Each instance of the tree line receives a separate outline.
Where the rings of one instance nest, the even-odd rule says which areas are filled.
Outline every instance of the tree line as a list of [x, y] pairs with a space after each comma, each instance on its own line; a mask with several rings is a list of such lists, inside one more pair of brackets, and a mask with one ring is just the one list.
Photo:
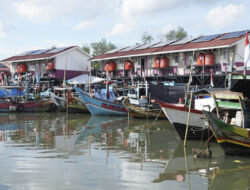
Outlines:
[[[82, 48], [83, 50], [92, 56], [95, 56], [103, 54], [108, 52], [112, 50], [117, 48], [117, 46], [109, 41], [108, 43], [106, 39], [102, 39], [102, 40], [98, 42], [94, 42], [89, 45], [91, 46], [83, 45]], [[158, 41], [170, 40], [179, 40], [188, 37], [188, 33], [181, 27], [180, 26], [176, 29], [170, 30], [169, 32], [164, 35], [160, 36], [160, 40], [158, 38]], [[136, 42], [137, 45], [149, 43], [153, 43], [155, 40], [153, 36], [147, 32], [143, 32], [142, 36], [141, 37], [141, 42]], [[90, 51], [90, 47], [92, 50], [94, 51]]]

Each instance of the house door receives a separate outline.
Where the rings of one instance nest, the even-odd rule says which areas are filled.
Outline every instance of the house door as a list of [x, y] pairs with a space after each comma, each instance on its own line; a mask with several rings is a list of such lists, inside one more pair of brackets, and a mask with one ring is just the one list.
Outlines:
[[143, 58], [141, 58], [141, 77], [142, 75], [142, 71], [145, 71], [145, 59]]

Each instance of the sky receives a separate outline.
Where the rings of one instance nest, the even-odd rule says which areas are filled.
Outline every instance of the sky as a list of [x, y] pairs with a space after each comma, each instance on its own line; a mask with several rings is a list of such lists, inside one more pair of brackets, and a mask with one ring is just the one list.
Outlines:
[[0, 60], [25, 51], [48, 48], [55, 46], [60, 47], [75, 45], [82, 47], [83, 45], [87, 46], [94, 42], [98, 42], [103, 38], [119, 47], [131, 45], [141, 41], [141, 36], [146, 31], [154, 37], [154, 41], [158, 41], [167, 32], [180, 26], [191, 36], [195, 37], [201, 35], [206, 35], [229, 32], [250, 29], [250, 10], [250, 0], [0, 0]]

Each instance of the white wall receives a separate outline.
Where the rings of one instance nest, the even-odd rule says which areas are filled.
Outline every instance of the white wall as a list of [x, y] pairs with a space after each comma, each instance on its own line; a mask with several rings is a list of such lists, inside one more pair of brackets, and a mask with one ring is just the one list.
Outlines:
[[245, 42], [245, 38], [243, 38], [243, 39], [239, 41], [236, 45], [235, 50], [235, 62], [244, 62], [244, 54]]
[[124, 70], [124, 61], [126, 60], [123, 60], [119, 59], [115, 61], [117, 65], [116, 71], [117, 70]]
[[72, 49], [56, 56], [55, 61], [55, 69], [60, 70], [64, 70], [66, 67], [66, 70], [82, 71], [86, 71], [88, 67], [89, 72], [91, 68], [91, 65], [89, 59], [88, 61], [89, 57], [80, 50], [77, 48], [73, 48], [75, 49]]

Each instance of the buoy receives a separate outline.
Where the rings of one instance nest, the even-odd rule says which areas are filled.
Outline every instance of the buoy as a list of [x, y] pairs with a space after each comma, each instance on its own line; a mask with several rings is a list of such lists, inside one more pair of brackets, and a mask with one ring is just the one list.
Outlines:
[[215, 55], [212, 53], [209, 53], [205, 54], [205, 64], [206, 66], [210, 66], [215, 64]]
[[161, 57], [159, 66], [160, 68], [164, 68], [168, 67], [169, 62], [168, 59], [169, 58], [162, 58]]
[[204, 66], [205, 64], [205, 55], [203, 54], [199, 54], [197, 57], [197, 65], [200, 66]]
[[131, 70], [134, 66], [133, 62], [129, 60], [126, 60], [125, 63], [125, 70]]
[[49, 71], [55, 70], [54, 69], [54, 64], [55, 66], [54, 62], [48, 62], [46, 66], [46, 70]]
[[160, 64], [160, 59], [159, 58], [156, 58], [154, 59], [154, 63], [153, 67], [155, 68], [159, 68]]
[[116, 63], [114, 62], [108, 62], [110, 63], [106, 63], [104, 69], [106, 71], [115, 71], [116, 69]]
[[26, 64], [19, 64], [18, 66], [17, 64], [16, 71], [18, 73], [22, 73], [27, 72], [27, 70], [28, 68]]

